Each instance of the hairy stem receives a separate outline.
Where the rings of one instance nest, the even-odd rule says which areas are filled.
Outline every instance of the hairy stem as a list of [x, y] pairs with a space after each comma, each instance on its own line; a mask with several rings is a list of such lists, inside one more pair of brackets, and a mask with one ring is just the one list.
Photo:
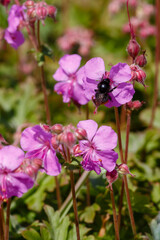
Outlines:
[[5, 240], [9, 240], [9, 227], [10, 213], [10, 209], [11, 199], [8, 199], [7, 204], [7, 212], [6, 219], [5, 234]]
[[[73, 202], [73, 206], [75, 219], [76, 231], [77, 236], [77, 240], [80, 240], [80, 236], [79, 225], [78, 213], [77, 208], [76, 197], [75, 188], [74, 179], [74, 175], [72, 170], [70, 170], [70, 177], [71, 183], [71, 187]], [[70, 157], [70, 152], [68, 148], [67, 149], [67, 162], [69, 163], [71, 162]]]
[[[124, 182], [125, 190], [128, 206], [129, 213], [131, 224], [132, 230], [135, 237], [136, 234], [136, 230], [134, 218], [132, 209], [131, 204], [129, 192], [127, 178], [125, 175], [123, 178]], [[120, 122], [119, 119], [118, 109], [115, 106], [114, 110], [115, 108], [115, 114], [117, 129], [118, 135], [119, 149], [121, 158], [121, 162], [124, 163], [125, 163], [123, 157], [122, 145], [121, 140]]]
[[110, 188], [112, 187], [109, 187], [111, 199], [113, 212], [113, 216], [114, 224], [115, 234], [116, 240], [120, 240], [119, 233], [118, 221], [117, 220], [116, 210], [114, 196], [113, 189]]
[[152, 129], [155, 116], [156, 110], [158, 103], [158, 82], [159, 70], [160, 54], [160, 13], [159, 15], [160, 9], [160, 1], [158, 0], [156, 0], [156, 30], [156, 41], [155, 58], [155, 73], [154, 88], [153, 99], [153, 103], [151, 117], [150, 123], [149, 127]]
[[[44, 70], [44, 68], [42, 65], [40, 68], [41, 80], [41, 84], [44, 97], [45, 108], [46, 114], [46, 119], [48, 124], [51, 125], [50, 111], [49, 108], [47, 93], [46, 86]], [[56, 194], [58, 206], [59, 209], [61, 206], [61, 198], [60, 189], [59, 185], [58, 178], [57, 176], [53, 177], [55, 178], [56, 188]], [[38, 19], [37, 24], [37, 37], [38, 45], [38, 49], [41, 50], [40, 33], [40, 22]]]

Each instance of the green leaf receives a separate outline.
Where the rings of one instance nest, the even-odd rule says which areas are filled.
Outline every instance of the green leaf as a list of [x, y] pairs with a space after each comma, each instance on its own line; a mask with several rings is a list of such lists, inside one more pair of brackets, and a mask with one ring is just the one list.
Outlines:
[[51, 48], [50, 47], [46, 45], [43, 45], [41, 46], [42, 52], [45, 56], [47, 56], [52, 59], [53, 57], [53, 52]]
[[38, 232], [32, 228], [31, 229], [23, 231], [22, 234], [23, 237], [28, 240], [42, 240]]
[[74, 171], [73, 170], [81, 168], [81, 165], [77, 165], [70, 163], [64, 163], [63, 166], [68, 170]]
[[40, 232], [42, 240], [51, 240], [51, 237], [49, 232], [47, 228], [43, 226], [40, 227]]
[[[141, 120], [147, 125], [149, 125], [150, 121], [150, 118], [152, 110], [151, 108], [146, 108], [148, 109], [143, 109], [145, 110], [141, 111], [140, 116], [140, 120]], [[160, 111], [160, 108], [157, 108], [155, 114], [154, 123], [153, 121], [153, 126], [159, 128]]]
[[80, 218], [81, 222], [83, 220], [88, 223], [93, 223], [96, 213], [96, 211], [99, 211], [100, 210], [100, 206], [98, 204], [94, 203], [92, 206], [86, 207], [83, 213], [81, 214]]
[[45, 61], [44, 54], [41, 52], [37, 52], [35, 56], [36, 56], [36, 59], [39, 67], [43, 66]]

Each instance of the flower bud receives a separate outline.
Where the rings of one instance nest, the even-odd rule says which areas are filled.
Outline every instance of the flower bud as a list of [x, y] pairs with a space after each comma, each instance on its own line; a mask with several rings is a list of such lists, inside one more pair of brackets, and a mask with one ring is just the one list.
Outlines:
[[59, 124], [56, 124], [52, 126], [51, 129], [54, 133], [59, 134], [63, 132], [63, 125]]
[[41, 125], [41, 126], [46, 132], [50, 132], [50, 126], [45, 124]]
[[57, 149], [59, 146], [59, 144], [57, 140], [57, 135], [52, 135], [51, 142], [52, 145], [54, 149]]
[[39, 20], [44, 20], [47, 16], [47, 11], [46, 7], [42, 6], [38, 6], [36, 9], [36, 15]]
[[125, 175], [129, 174], [133, 177], [134, 177], [136, 176], [132, 174], [129, 170], [128, 166], [125, 164], [121, 164], [117, 166], [118, 168], [117, 169], [120, 174]]
[[48, 16], [52, 18], [55, 18], [57, 11], [56, 7], [49, 5], [47, 7]]
[[35, 5], [34, 1], [30, 0], [27, 0], [24, 4], [26, 8], [30, 8], [34, 7], [34, 3]]
[[127, 51], [130, 56], [134, 59], [135, 59], [135, 58], [138, 54], [140, 50], [140, 46], [135, 39], [131, 39], [129, 42], [128, 46], [127, 47]]
[[147, 63], [147, 59], [146, 58], [145, 53], [144, 53], [140, 55], [136, 58], [136, 64], [140, 66], [140, 67], [144, 67]]
[[107, 170], [106, 175], [107, 181], [109, 182], [109, 186], [111, 187], [112, 190], [112, 183], [116, 181], [118, 178], [118, 173], [116, 169], [112, 170], [114, 171], [108, 172]]
[[133, 64], [129, 67], [131, 68], [131, 73], [132, 77], [131, 79], [132, 81], [136, 81], [140, 83], [145, 87], [146, 86], [144, 82], [145, 80], [146, 76], [145, 72], [137, 65]]
[[36, 10], [33, 6], [33, 8], [29, 8], [27, 11], [27, 16], [29, 21], [31, 22], [35, 22], [36, 20]]
[[60, 135], [61, 135], [60, 138], [58, 134], [57, 138], [58, 136], [60, 140], [60, 142], [70, 148], [74, 146], [76, 142], [76, 138], [74, 134], [75, 133], [69, 132], [65, 132], [61, 134]]
[[144, 103], [143, 101], [141, 102], [137, 100], [133, 101], [131, 101], [127, 103], [126, 104], [126, 108], [132, 111], [134, 110], [138, 110]]
[[77, 128], [75, 132], [76, 136], [78, 140], [83, 140], [87, 138], [87, 134], [86, 130], [85, 130], [81, 128]]

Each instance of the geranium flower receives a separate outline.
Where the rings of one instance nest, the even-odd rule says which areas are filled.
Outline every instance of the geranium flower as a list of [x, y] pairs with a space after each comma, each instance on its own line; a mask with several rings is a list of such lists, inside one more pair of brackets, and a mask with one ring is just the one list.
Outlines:
[[104, 62], [102, 58], [98, 57], [90, 59], [84, 66], [84, 70], [86, 77], [84, 81], [85, 94], [88, 99], [88, 100], [96, 98], [95, 97], [95, 90], [97, 90], [98, 86], [97, 86], [102, 80], [106, 78], [110, 80], [110, 89], [114, 89], [114, 90], [108, 93], [109, 97], [107, 103], [106, 101], [105, 106], [109, 107], [109, 108], [114, 106], [117, 107], [128, 102], [132, 99], [135, 92], [132, 84], [126, 82], [131, 79], [131, 70], [130, 68], [127, 64], [123, 63], [119, 63], [115, 65], [111, 68], [110, 72], [106, 72]]
[[68, 102], [72, 101], [81, 105], [87, 104], [88, 100], [85, 95], [83, 87], [84, 68], [83, 67], [78, 70], [79, 66], [80, 66], [81, 58], [80, 56], [76, 54], [71, 54], [73, 55], [66, 55], [61, 58], [59, 62], [60, 67], [57, 70], [53, 76], [54, 79], [60, 82], [55, 85], [54, 89], [58, 94], [62, 94], [63, 96], [63, 102], [67, 103]]
[[43, 161], [42, 166], [43, 166], [43, 170], [49, 175], [53, 175], [54, 176], [58, 175], [61, 171], [61, 166], [56, 155], [56, 153], [51, 143], [52, 134], [42, 129], [40, 125], [35, 125], [34, 127], [30, 127], [25, 129], [22, 133], [21, 139], [20, 142], [22, 149], [27, 152], [25, 157], [28, 158], [32, 158], [30, 159], [36, 158], [40, 159]]
[[9, 145], [11, 146], [6, 146], [1, 149], [0, 150], [0, 192], [1, 200], [11, 198], [9, 197], [15, 196], [20, 197], [26, 192], [33, 186], [34, 182], [27, 174], [20, 172], [16, 172], [16, 169], [20, 166], [23, 161], [24, 157], [24, 153], [20, 148], [13, 146]]
[[4, 38], [7, 42], [9, 44], [15, 49], [16, 49], [25, 42], [23, 41], [25, 40], [23, 35], [20, 31], [10, 32], [6, 29], [5, 32]]
[[81, 162], [82, 166], [86, 171], [89, 171], [94, 170], [99, 175], [101, 171], [101, 167], [105, 169], [110, 172], [115, 168], [116, 164], [116, 160], [118, 159], [118, 154], [112, 150], [116, 147], [117, 143], [117, 135], [111, 127], [107, 126], [101, 126], [98, 130], [98, 125], [95, 121], [91, 120], [87, 120], [83, 121], [80, 121], [76, 127], [84, 129], [87, 133], [87, 139], [85, 140], [81, 140], [79, 144], [80, 153], [76, 155], [80, 155], [83, 157], [83, 161]]

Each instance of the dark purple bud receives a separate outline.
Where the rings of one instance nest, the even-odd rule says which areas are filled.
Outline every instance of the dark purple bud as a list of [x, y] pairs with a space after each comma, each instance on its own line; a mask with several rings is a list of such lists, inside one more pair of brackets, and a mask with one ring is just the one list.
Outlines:
[[106, 177], [110, 187], [111, 187], [112, 190], [112, 183], [116, 181], [118, 178], [118, 173], [116, 169], [112, 170], [114, 171], [109, 172], [107, 171], [106, 173]]

